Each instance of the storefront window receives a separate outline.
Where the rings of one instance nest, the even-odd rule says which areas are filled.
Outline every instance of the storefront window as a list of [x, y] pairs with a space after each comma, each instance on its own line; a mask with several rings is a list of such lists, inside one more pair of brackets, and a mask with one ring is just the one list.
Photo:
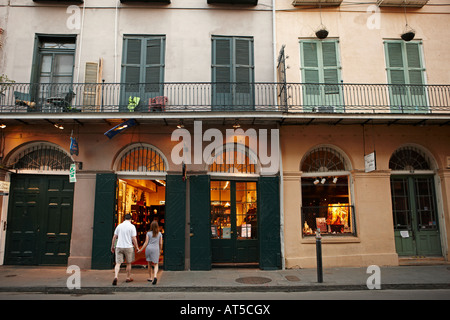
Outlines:
[[211, 230], [212, 238], [217, 239], [231, 239], [231, 212], [230, 181], [211, 181]]
[[257, 239], [258, 230], [257, 229], [257, 182], [217, 181], [211, 181], [211, 237], [214, 239], [235, 239], [240, 240]]
[[355, 234], [354, 217], [354, 209], [351, 203], [349, 177], [344, 159], [338, 152], [330, 148], [318, 148], [308, 153], [302, 164], [302, 171], [305, 173], [301, 180], [302, 198], [302, 232], [303, 236], [314, 235], [316, 230], [320, 230], [321, 234], [326, 235], [342, 235]]
[[257, 199], [256, 182], [236, 182], [236, 219], [237, 235], [239, 240], [250, 239], [257, 239], [257, 206], [256, 201]]
[[302, 198], [303, 202], [302, 211], [303, 235], [311, 235], [315, 234], [316, 229], [320, 229], [321, 234], [346, 234], [353, 233], [353, 208], [350, 204], [349, 193], [348, 176], [333, 177], [307, 178], [302, 178]]

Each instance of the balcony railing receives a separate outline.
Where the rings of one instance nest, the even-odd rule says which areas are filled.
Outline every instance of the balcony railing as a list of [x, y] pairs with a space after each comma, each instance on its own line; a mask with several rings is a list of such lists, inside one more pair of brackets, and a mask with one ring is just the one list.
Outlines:
[[180, 112], [213, 111], [228, 112], [253, 111], [257, 112], [274, 111], [304, 113], [403, 113], [407, 114], [420, 113], [450, 113], [450, 85], [404, 85], [382, 84], [319, 84], [283, 83], [138, 83], [134, 84], [110, 83], [42, 84], [0, 83], [0, 113], [39, 113], [86, 112], [90, 113], [129, 112], [149, 113], [154, 112]]

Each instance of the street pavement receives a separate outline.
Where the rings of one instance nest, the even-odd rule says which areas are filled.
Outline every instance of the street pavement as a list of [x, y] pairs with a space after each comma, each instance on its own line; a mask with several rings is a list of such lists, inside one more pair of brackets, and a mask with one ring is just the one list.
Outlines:
[[133, 282], [126, 282], [126, 274], [124, 269], [120, 270], [118, 286], [111, 285], [114, 275], [113, 270], [81, 270], [76, 267], [41, 267], [19, 266], [0, 266], [0, 292], [20, 292], [57, 293], [104, 294], [118, 292], [270, 292], [290, 292], [360, 290], [378, 289], [391, 290], [450, 289], [450, 263], [439, 265], [375, 267], [376, 268], [324, 268], [323, 273], [323, 283], [318, 283], [317, 269], [292, 269], [268, 271], [252, 268], [214, 268], [208, 271], [171, 271], [159, 270], [157, 284], [153, 285], [147, 281], [148, 271], [143, 268], [133, 268], [132, 273]]

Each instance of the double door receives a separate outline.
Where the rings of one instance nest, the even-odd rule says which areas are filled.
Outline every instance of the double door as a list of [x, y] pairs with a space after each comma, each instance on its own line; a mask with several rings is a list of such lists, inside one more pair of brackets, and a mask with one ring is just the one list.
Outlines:
[[66, 265], [70, 251], [70, 244], [72, 224], [73, 200], [74, 184], [69, 182], [68, 176], [20, 175], [13, 175], [12, 177], [9, 203], [6, 242], [6, 250], [5, 263], [16, 265]]
[[257, 186], [257, 182], [223, 181], [211, 181], [211, 237], [212, 263], [249, 263], [258, 262], [259, 258], [258, 241]]
[[442, 255], [435, 193], [433, 176], [393, 176], [391, 179], [391, 187], [396, 250], [399, 256], [437, 256]]

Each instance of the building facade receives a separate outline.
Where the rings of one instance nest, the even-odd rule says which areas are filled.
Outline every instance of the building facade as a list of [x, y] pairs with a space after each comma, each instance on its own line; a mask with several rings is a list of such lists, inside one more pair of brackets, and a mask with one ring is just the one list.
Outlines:
[[[151, 220], [157, 220], [165, 237], [161, 262], [167, 270], [206, 270], [214, 266], [251, 264], [262, 269], [315, 267], [315, 232], [318, 228], [323, 236], [324, 266], [398, 265], [402, 257], [430, 256], [448, 260], [450, 213], [450, 126], [448, 44], [434, 34], [439, 25], [443, 26], [450, 12], [436, 0], [409, 7], [383, 3], [371, 6], [348, 2], [323, 4], [288, 0], [219, 0], [126, 1], [120, 0], [50, 1], [14, 0], [0, 2], [1, 49], [0, 54], [2, 80], [0, 101], [1, 137], [1, 179], [4, 183], [1, 205], [0, 260], [3, 264], [58, 265], [78, 265], [83, 268], [103, 269], [112, 267], [110, 247], [114, 228], [127, 212], [132, 214], [142, 243]], [[406, 19], [415, 30], [414, 40], [404, 41], [401, 37]], [[320, 40], [315, 33], [318, 25], [326, 26], [328, 36]], [[138, 255], [135, 264], [146, 263]]]

